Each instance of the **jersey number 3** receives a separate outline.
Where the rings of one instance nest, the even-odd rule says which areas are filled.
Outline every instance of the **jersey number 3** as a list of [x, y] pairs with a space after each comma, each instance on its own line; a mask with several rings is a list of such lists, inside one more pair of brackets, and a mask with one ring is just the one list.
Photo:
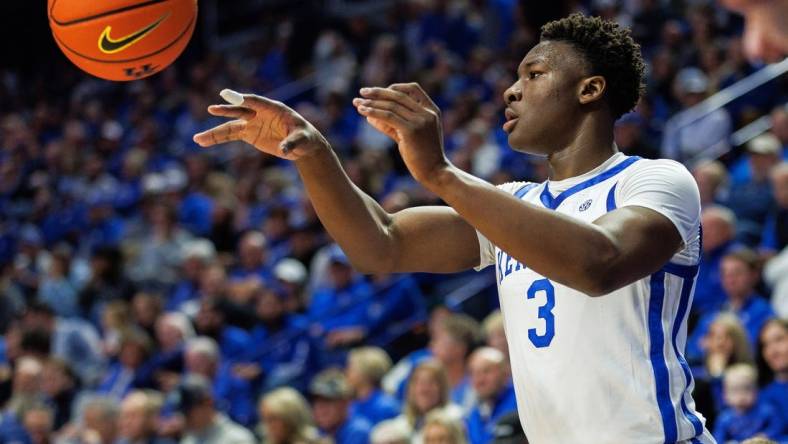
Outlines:
[[555, 333], [554, 316], [552, 310], [555, 304], [555, 292], [552, 283], [547, 279], [539, 279], [532, 283], [527, 292], [527, 299], [534, 299], [537, 293], [541, 291], [545, 293], [546, 299], [546, 303], [538, 308], [538, 318], [544, 320], [545, 326], [544, 333], [539, 335], [536, 328], [530, 328], [528, 331], [528, 337], [535, 347], [539, 348], [548, 347], [553, 339]]

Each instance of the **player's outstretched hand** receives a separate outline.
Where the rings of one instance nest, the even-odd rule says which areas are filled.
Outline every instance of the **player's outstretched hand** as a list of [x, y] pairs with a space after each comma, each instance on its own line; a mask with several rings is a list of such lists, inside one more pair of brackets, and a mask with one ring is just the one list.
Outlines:
[[234, 119], [195, 135], [193, 140], [203, 148], [226, 142], [243, 140], [261, 151], [285, 159], [296, 160], [319, 149], [328, 147], [328, 142], [313, 125], [296, 112], [281, 102], [251, 94], [240, 94], [230, 90], [223, 90], [221, 96], [232, 104], [226, 105], [210, 105], [207, 110], [212, 115]]
[[438, 172], [450, 165], [443, 152], [442, 128], [440, 117], [440, 110], [416, 82], [406, 84], [393, 84], [386, 88], [374, 87], [359, 90], [362, 97], [353, 99], [353, 104], [357, 110], [374, 127], [394, 140], [407, 167], [415, 179], [424, 184], [435, 178]]

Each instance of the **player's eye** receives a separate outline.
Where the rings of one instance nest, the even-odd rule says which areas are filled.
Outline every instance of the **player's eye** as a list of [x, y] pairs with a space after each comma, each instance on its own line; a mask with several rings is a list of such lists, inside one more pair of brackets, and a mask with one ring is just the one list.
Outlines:
[[528, 74], [528, 78], [532, 80], [542, 75], [543, 73], [536, 71], [530, 71]]

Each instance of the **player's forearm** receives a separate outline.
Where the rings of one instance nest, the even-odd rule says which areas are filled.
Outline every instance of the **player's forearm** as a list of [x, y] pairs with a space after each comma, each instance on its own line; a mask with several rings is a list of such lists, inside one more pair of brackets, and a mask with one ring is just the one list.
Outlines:
[[342, 168], [339, 160], [331, 148], [327, 147], [307, 157], [299, 159], [295, 163], [309, 197], [319, 218], [330, 235], [342, 248], [356, 269], [363, 272], [374, 272], [388, 268], [393, 241], [389, 231], [391, 217], [369, 196], [353, 184]]
[[580, 223], [565, 215], [523, 202], [491, 185], [452, 166], [439, 175], [437, 179], [425, 185], [456, 210], [464, 219], [487, 237], [491, 242], [528, 267], [548, 278], [593, 296], [608, 293], [619, 281], [613, 274], [619, 251], [613, 239], [596, 225]]

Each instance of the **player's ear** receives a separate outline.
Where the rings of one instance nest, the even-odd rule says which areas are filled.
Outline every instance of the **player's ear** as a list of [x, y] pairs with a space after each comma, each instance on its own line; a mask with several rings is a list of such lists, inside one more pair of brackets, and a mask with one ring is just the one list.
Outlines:
[[594, 102], [600, 99], [604, 94], [606, 87], [606, 82], [604, 77], [598, 75], [585, 78], [581, 81], [578, 90], [578, 98], [581, 104], [586, 104]]

